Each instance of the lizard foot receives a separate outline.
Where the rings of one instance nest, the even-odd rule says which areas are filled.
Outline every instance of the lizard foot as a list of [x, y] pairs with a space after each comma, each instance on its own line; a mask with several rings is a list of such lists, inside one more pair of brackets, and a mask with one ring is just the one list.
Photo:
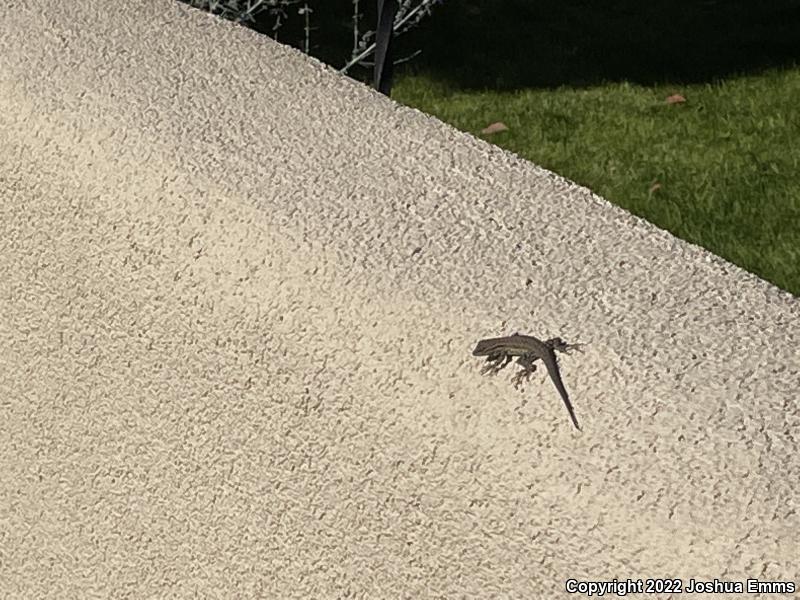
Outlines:
[[512, 379], [515, 388], [519, 389], [523, 382], [523, 381], [527, 383], [532, 375], [536, 369], [536, 365], [531, 365], [526, 369], [520, 370]]

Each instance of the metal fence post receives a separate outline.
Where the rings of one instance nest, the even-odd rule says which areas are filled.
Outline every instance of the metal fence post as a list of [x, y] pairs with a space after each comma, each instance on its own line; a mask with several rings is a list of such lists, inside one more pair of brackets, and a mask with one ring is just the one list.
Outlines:
[[393, 66], [392, 40], [394, 20], [399, 7], [398, 0], [378, 0], [378, 12], [376, 32], [376, 40], [374, 70], [374, 87], [384, 95], [390, 96], [392, 84]]

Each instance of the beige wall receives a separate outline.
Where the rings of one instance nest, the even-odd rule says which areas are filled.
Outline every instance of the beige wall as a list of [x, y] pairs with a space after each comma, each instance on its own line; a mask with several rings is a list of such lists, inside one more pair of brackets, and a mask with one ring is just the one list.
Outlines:
[[[564, 179], [384, 98], [273, 41], [170, 1], [31, 1], [0, 6], [0, 595], [5, 598], [173, 597], [350, 598], [552, 598], [566, 595], [564, 582], [659, 577], [798, 581], [800, 306], [797, 299], [625, 213]], [[522, 394], [511, 387], [511, 368], [495, 379], [482, 377], [470, 350], [479, 338], [517, 331], [590, 343], [585, 353], [561, 358], [561, 368], [584, 432], [573, 431], [556, 391], [540, 370]]]

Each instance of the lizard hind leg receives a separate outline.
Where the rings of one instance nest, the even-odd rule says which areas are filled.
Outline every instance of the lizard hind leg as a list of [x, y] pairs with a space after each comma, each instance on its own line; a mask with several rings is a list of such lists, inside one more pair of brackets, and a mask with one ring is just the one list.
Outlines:
[[582, 347], [586, 345], [585, 343], [581, 343], [569, 344], [560, 338], [556, 337], [547, 340], [545, 343], [548, 347], [556, 351], [568, 354], [572, 351], [575, 350], [579, 352], [583, 352]]
[[524, 355], [519, 357], [516, 362], [523, 367], [512, 379], [515, 388], [519, 388], [522, 384], [523, 380], [526, 382], [530, 380], [531, 375], [535, 372], [537, 367], [534, 363], [535, 357]]

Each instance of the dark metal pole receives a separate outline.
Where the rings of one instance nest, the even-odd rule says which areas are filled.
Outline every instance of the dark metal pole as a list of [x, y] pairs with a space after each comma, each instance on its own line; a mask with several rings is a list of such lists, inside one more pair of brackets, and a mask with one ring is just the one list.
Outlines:
[[378, 0], [378, 20], [376, 30], [376, 40], [374, 70], [374, 86], [377, 90], [385, 95], [390, 96], [392, 84], [393, 68], [392, 37], [394, 20], [399, 7], [398, 0]]

